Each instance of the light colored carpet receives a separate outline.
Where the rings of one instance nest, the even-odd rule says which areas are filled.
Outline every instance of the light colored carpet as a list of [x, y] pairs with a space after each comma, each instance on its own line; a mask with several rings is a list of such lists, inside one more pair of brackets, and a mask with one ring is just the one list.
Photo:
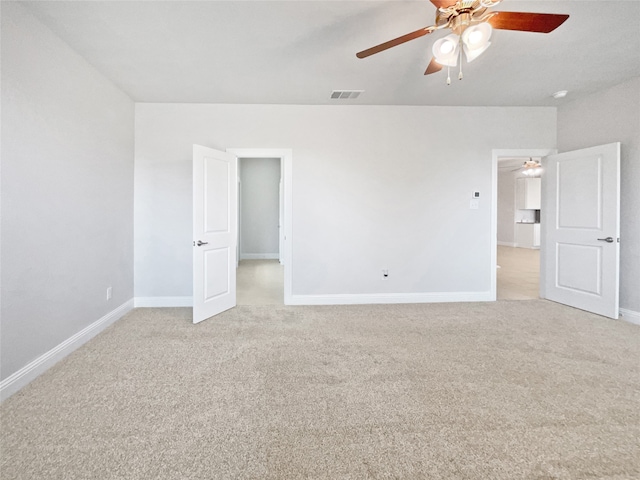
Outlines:
[[191, 309], [136, 309], [2, 404], [1, 479], [12, 479], [410, 479], [640, 479], [640, 328], [628, 325], [541, 300], [490, 303], [321, 307], [241, 306], [195, 326], [190, 323]]

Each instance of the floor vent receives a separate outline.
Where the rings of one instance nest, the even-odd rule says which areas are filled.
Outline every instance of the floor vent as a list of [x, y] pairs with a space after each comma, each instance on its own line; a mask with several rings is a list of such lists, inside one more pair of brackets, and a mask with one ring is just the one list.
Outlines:
[[359, 98], [360, 94], [364, 92], [364, 90], [334, 90], [331, 94], [331, 99], [352, 99]]

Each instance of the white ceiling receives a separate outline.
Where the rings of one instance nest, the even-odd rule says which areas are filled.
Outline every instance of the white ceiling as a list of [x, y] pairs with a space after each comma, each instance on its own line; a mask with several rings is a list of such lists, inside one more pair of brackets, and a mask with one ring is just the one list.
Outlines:
[[[201, 1], [22, 1], [34, 15], [136, 101], [143, 102], [250, 103], [275, 104], [328, 104], [530, 106], [557, 105], [640, 75], [640, 0], [505, 1], [493, 9], [571, 14], [569, 19], [553, 33], [543, 34], [495, 30], [490, 49], [473, 63], [464, 65], [464, 80], [457, 81], [457, 69], [452, 74], [452, 86], [446, 86], [446, 71], [424, 77], [433, 41], [447, 34], [442, 30], [364, 59], [356, 59], [356, 52], [432, 24], [436, 8], [427, 0], [411, 1], [273, 1], [269, 0]], [[366, 90], [357, 100], [329, 100], [333, 89]], [[554, 100], [550, 95], [557, 90], [570, 90], [565, 100]]]

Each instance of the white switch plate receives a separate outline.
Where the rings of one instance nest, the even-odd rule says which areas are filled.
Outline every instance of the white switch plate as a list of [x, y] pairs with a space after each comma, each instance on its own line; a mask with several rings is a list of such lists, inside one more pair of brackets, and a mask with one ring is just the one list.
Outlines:
[[479, 200], [477, 199], [472, 199], [470, 202], [470, 209], [479, 209]]

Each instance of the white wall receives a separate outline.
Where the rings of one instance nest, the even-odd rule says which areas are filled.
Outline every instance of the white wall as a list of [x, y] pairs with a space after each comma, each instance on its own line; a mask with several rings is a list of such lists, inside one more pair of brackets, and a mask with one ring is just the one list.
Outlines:
[[[491, 267], [491, 165], [493, 148], [556, 148], [556, 108], [463, 108], [429, 107], [136, 104], [135, 297], [191, 296], [192, 292], [191, 239], [191, 150], [194, 143], [216, 148], [291, 148], [293, 152], [292, 282], [294, 296], [347, 294], [352, 295], [440, 292], [489, 292]], [[480, 210], [469, 209], [472, 191], [481, 190]], [[389, 269], [390, 277], [383, 282], [381, 269]]]
[[497, 212], [497, 240], [499, 245], [515, 246], [515, 173], [511, 171], [498, 171]]
[[281, 173], [280, 158], [241, 158], [239, 162], [239, 175], [241, 180], [240, 219], [240, 259], [263, 258], [270, 258], [277, 259], [279, 255], [279, 219], [280, 207], [279, 188]]
[[620, 308], [640, 313], [640, 216], [638, 212], [640, 208], [640, 76], [612, 88], [562, 106], [558, 110], [558, 148], [561, 152], [621, 141], [621, 201]]
[[527, 209], [517, 209], [517, 179], [526, 177], [520, 169], [513, 171], [513, 169], [521, 166], [522, 162], [516, 162], [519, 163], [508, 169], [503, 169], [498, 172], [498, 183], [497, 200], [498, 204], [497, 219], [497, 240], [499, 245], [516, 246], [516, 241], [515, 228], [517, 222], [527, 222], [534, 223], [536, 220], [536, 211]]
[[[134, 103], [19, 5], [2, 1], [2, 121], [1, 140], [2, 170], [1, 331], [1, 378], [6, 378], [130, 300], [133, 295], [133, 145]], [[106, 288], [113, 286], [113, 299], [106, 301]]]

